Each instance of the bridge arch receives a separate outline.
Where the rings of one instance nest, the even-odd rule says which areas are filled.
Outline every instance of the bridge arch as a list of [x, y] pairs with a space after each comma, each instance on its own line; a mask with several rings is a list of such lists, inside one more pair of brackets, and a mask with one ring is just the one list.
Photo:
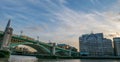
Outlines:
[[15, 44], [17, 45], [13, 44], [12, 45], [11, 47], [15, 47], [19, 45], [25, 45], [31, 47], [36, 50], [37, 50], [37, 54], [50, 54], [50, 50], [45, 47], [41, 45], [34, 44], [28, 43], [25, 43], [21, 44]]
[[34, 44], [36, 45], [32, 44], [23, 44], [29, 46], [37, 50], [38, 52], [39, 53], [50, 54], [50, 51], [45, 47], [41, 45], [38, 45]]

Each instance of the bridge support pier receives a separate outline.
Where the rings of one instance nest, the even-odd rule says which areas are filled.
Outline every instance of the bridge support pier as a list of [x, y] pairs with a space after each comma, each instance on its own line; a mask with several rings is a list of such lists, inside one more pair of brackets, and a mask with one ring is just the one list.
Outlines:
[[55, 46], [56, 48], [56, 43], [53, 43], [52, 47], [52, 51], [51, 49], [52, 53], [51, 51], [52, 55], [57, 55], [55, 53], [56, 51]]
[[9, 58], [10, 57], [10, 53], [9, 46], [11, 41], [13, 29], [10, 27], [10, 20], [9, 20], [7, 25], [3, 34], [3, 37], [2, 42], [0, 46], [0, 58]]
[[71, 47], [69, 51], [69, 55], [70, 57], [72, 52], [71, 51]]
[[1, 50], [9, 50], [9, 46], [11, 41], [13, 29], [10, 27], [10, 19], [9, 21], [4, 32], [3, 40], [2, 41]]

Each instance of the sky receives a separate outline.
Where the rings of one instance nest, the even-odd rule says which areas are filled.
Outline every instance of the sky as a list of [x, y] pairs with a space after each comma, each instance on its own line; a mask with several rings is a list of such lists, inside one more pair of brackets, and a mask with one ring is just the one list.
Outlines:
[[12, 23], [11, 26], [14, 30], [14, 32], [12, 33], [20, 35], [20, 31], [22, 30], [23, 31], [23, 35], [26, 35], [35, 38], [36, 40], [37, 36], [39, 36], [39, 40], [43, 42], [48, 42], [63, 43], [79, 48], [79, 37], [83, 34], [90, 34], [91, 32], [98, 33], [104, 33], [105, 37], [112, 37], [119, 36], [120, 30], [120, 0], [0, 0], [0, 30], [2, 30], [3, 31], [5, 27], [8, 20], [11, 19]]

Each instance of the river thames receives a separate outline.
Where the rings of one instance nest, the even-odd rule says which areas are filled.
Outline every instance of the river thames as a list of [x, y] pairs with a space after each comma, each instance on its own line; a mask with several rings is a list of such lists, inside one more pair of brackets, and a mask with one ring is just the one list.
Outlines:
[[10, 60], [4, 59], [0, 59], [0, 62], [120, 62], [120, 60], [116, 59], [39, 59], [35, 57], [29, 56], [21, 56], [13, 55], [8, 59]]

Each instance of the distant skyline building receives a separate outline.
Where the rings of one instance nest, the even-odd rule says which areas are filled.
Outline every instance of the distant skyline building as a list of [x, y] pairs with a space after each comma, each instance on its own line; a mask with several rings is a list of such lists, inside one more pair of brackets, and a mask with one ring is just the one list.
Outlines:
[[113, 37], [114, 49], [115, 56], [120, 56], [120, 37], [115, 37], [114, 39]]
[[103, 33], [95, 33], [97, 34], [92, 33], [90, 34], [85, 34], [80, 37], [79, 38], [79, 46], [80, 54], [83, 55], [96, 56], [100, 56], [109, 55], [113, 55], [112, 41], [109, 39], [107, 39], [103, 37]]

